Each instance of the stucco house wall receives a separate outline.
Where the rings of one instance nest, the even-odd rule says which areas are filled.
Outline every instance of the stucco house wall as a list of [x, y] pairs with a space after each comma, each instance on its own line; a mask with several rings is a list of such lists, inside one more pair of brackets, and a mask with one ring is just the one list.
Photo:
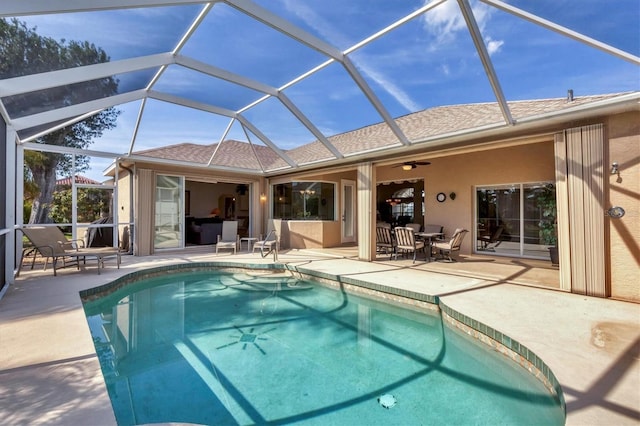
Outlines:
[[[474, 223], [475, 187], [479, 185], [492, 185], [527, 182], [555, 181], [553, 140], [549, 139], [543, 142], [531, 143], [485, 151], [473, 152], [449, 156], [442, 156], [428, 159], [432, 163], [406, 172], [392, 166], [380, 167], [377, 174], [378, 181], [391, 180], [400, 176], [404, 179], [425, 179], [425, 223], [444, 225], [446, 235], [451, 235], [456, 228], [464, 228], [470, 231], [463, 242], [461, 252], [468, 255], [472, 252], [474, 241]], [[436, 196], [440, 191], [448, 195], [446, 201], [441, 203], [436, 200]], [[452, 192], [456, 194], [454, 201], [449, 196]]]
[[[618, 219], [607, 217], [605, 224], [609, 242], [609, 252], [605, 254], [610, 266], [610, 283], [611, 297], [615, 298], [640, 302], [640, 113], [628, 113], [612, 116], [606, 121], [608, 142], [608, 175], [606, 181], [608, 181], [607, 202], [606, 208], [616, 206], [624, 207], [625, 215]], [[619, 174], [609, 174], [612, 162], [618, 162]]]

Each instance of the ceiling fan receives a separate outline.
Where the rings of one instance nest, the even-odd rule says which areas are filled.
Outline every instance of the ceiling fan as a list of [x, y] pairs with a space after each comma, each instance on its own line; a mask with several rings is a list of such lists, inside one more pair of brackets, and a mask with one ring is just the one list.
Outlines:
[[408, 161], [401, 164], [399, 164], [393, 167], [402, 167], [403, 170], [408, 171], [416, 168], [419, 166], [426, 165], [430, 165], [431, 163], [427, 161]]

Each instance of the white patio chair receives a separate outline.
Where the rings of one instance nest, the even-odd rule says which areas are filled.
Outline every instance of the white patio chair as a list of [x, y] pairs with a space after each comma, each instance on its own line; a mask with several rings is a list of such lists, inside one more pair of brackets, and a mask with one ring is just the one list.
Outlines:
[[222, 234], [218, 236], [216, 247], [216, 256], [220, 249], [232, 249], [235, 255], [239, 246], [238, 223], [237, 221], [224, 221], [222, 224]]

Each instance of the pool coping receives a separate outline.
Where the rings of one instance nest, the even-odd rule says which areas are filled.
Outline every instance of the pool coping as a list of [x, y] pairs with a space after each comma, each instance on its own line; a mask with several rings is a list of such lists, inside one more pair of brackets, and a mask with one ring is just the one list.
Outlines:
[[124, 275], [108, 283], [78, 292], [83, 305], [87, 302], [99, 298], [140, 280], [164, 275], [168, 272], [199, 272], [209, 270], [229, 272], [265, 271], [276, 272], [288, 271], [302, 279], [311, 278], [326, 286], [339, 287], [349, 286], [346, 289], [360, 295], [416, 309], [439, 310], [446, 325], [455, 328], [518, 365], [543, 384], [552, 397], [558, 401], [563, 411], [563, 415], [566, 421], [566, 403], [560, 383], [548, 365], [529, 348], [507, 335], [450, 307], [436, 296], [374, 283], [364, 280], [327, 273], [285, 263], [240, 264], [236, 262], [214, 261], [187, 263], [182, 263], [144, 269]]

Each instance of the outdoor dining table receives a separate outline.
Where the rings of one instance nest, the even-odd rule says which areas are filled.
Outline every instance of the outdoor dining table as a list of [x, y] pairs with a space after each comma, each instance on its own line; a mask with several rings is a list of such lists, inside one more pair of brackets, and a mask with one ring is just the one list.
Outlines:
[[427, 249], [427, 254], [426, 258], [427, 262], [431, 262], [432, 244], [434, 238], [440, 238], [444, 237], [444, 233], [438, 232], [415, 232], [415, 236], [425, 241], [425, 245]]

